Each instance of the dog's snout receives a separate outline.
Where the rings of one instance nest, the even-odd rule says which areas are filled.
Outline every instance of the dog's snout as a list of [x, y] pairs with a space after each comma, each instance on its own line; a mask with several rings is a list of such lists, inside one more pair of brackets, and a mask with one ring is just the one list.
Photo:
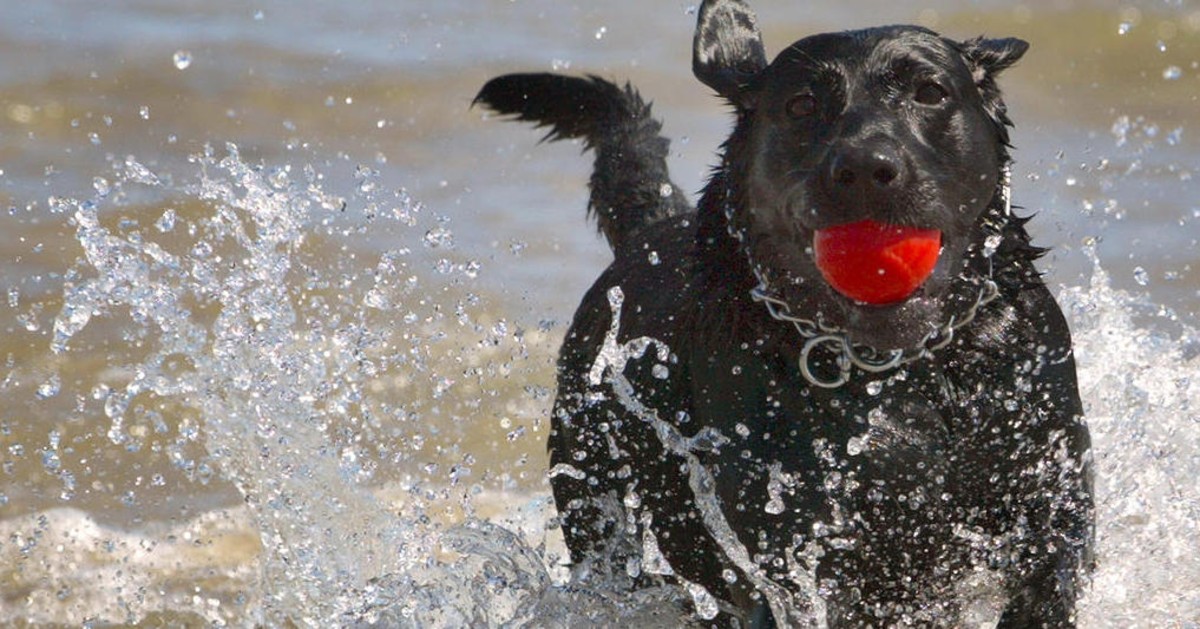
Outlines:
[[867, 192], [874, 190], [885, 191], [902, 185], [904, 178], [904, 164], [897, 152], [886, 147], [877, 146], [869, 148], [848, 148], [835, 154], [830, 162], [828, 176], [835, 193], [856, 190]]

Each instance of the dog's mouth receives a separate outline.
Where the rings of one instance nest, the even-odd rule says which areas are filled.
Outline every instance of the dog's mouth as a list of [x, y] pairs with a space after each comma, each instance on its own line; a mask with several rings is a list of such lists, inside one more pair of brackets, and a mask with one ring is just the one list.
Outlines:
[[888, 224], [869, 220], [864, 220], [816, 230], [813, 239], [813, 249], [816, 266], [828, 284], [842, 295], [858, 303], [875, 306], [892, 305], [909, 298], [932, 274], [942, 250], [942, 233], [938, 230]]

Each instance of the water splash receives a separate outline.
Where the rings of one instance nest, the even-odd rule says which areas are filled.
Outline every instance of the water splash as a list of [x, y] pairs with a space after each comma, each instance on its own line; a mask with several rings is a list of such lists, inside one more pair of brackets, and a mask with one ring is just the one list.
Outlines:
[[[728, 438], [715, 429], [706, 427], [693, 437], [685, 437], [673, 424], [660, 418], [656, 409], [647, 406], [641, 401], [638, 391], [623, 373], [629, 361], [642, 358], [651, 343], [658, 347], [658, 361], [667, 361], [671, 351], [662, 341], [648, 337], [639, 337], [620, 344], [620, 325], [624, 296], [620, 287], [611, 287], [607, 294], [611, 312], [610, 328], [589, 374], [589, 380], [593, 386], [605, 382], [610, 386], [618, 402], [633, 415], [651, 425], [666, 451], [685, 460], [688, 473], [688, 482], [697, 507], [708, 531], [734, 564], [738, 566], [765, 596], [776, 619], [785, 619], [788, 625], [818, 627], [823, 626], [824, 607], [821, 598], [816, 595], [815, 576], [811, 566], [798, 564], [790, 567], [793, 581], [801, 596], [794, 596], [787, 590], [768, 579], [728, 522], [716, 493], [716, 484], [709, 469], [700, 462], [696, 454], [728, 442]], [[701, 619], [712, 620], [719, 612], [714, 596], [698, 584], [684, 583]]]
[[1089, 286], [1065, 288], [1058, 296], [1073, 326], [1081, 392], [1093, 435], [1097, 502], [1097, 572], [1080, 608], [1083, 627], [1173, 626], [1182, 620], [1200, 618], [1200, 528], [1200, 491], [1194, 479], [1200, 477], [1200, 338], [1194, 326], [1138, 296], [1114, 288], [1092, 250], [1094, 268]]
[[[609, 578], [603, 570], [564, 569], [547, 495], [495, 495], [465, 488], [475, 460], [454, 435], [443, 442], [453, 465], [416, 460], [435, 438], [425, 421], [444, 426], [503, 407], [508, 415], [524, 394], [467, 394], [454, 411], [452, 398], [489, 379], [550, 382], [549, 373], [531, 376], [515, 367], [532, 335], [507, 321], [482, 322], [476, 297], [432, 286], [431, 278], [472, 279], [479, 265], [456, 258], [451, 231], [401, 191], [388, 192], [373, 183], [377, 173], [361, 169], [348, 196], [331, 192], [316, 169], [250, 165], [232, 145], [194, 157], [195, 181], [181, 185], [130, 157], [86, 199], [52, 198], [49, 209], [73, 226], [81, 257], [64, 275], [63, 295], [46, 352], [51, 365], [97, 348], [88, 330], [114, 325], [122, 347], [107, 354], [106, 380], [82, 396], [99, 404], [109, 449], [155, 449], [200, 481], [215, 473], [237, 485], [246, 506], [205, 511], [179, 522], [125, 528], [102, 525], [96, 516], [72, 509], [46, 510], [0, 522], [0, 580], [12, 584], [21, 605], [4, 606], [0, 620], [77, 624], [89, 619], [132, 624], [152, 617], [217, 625], [480, 626], [680, 625], [696, 621], [687, 605], [711, 611], [712, 599], [692, 585], [628, 592], [629, 571], [668, 574], [651, 538], [639, 540], [643, 560]], [[1192, 325], [1134, 295], [1115, 290], [1097, 262], [1089, 286], [1063, 288], [1059, 297], [1074, 328], [1082, 391], [1094, 434], [1098, 501], [1098, 570], [1080, 609], [1083, 627], [1162, 626], [1200, 615], [1200, 514], [1200, 438], [1195, 409], [1200, 408], [1200, 337]], [[621, 294], [613, 291], [614, 326], [591, 376], [655, 429], [667, 447], [685, 457], [720, 443], [724, 436], [710, 431], [687, 440], [640, 403], [638, 393], [621, 374], [628, 361], [668, 362], [669, 348], [651, 339], [619, 340]], [[9, 457], [37, 456], [45, 473], [60, 484], [64, 501], [102, 479], [69, 455], [74, 443], [54, 427], [36, 445], [7, 444]], [[418, 253], [402, 247], [358, 263], [317, 253], [313, 241], [358, 237], [385, 224], [408, 231]], [[29, 394], [46, 405], [80, 398], [73, 379], [46, 371]], [[735, 542], [698, 464], [692, 488], [717, 536]], [[449, 496], [455, 486], [468, 523], [446, 530], [430, 505]], [[812, 619], [813, 611], [763, 580], [777, 613]], [[373, 483], [384, 468], [408, 465], [425, 472], [381, 489]], [[119, 214], [151, 198], [146, 229]], [[437, 258], [424, 272], [413, 269], [422, 250]], [[785, 502], [789, 479], [779, 476], [772, 497]], [[744, 569], [754, 565], [731, 543], [730, 553]], [[636, 512], [641, 504], [632, 494], [617, 509]], [[506, 343], [518, 343], [493, 363], [488, 356]], [[530, 395], [544, 405], [547, 391], [537, 386]], [[155, 442], [144, 429], [176, 437]], [[574, 475], [580, 471], [563, 465], [550, 473]], [[224, 585], [199, 592], [199, 584], [215, 580]], [[10, 303], [29, 299], [10, 290]], [[21, 326], [38, 324], [23, 313]]]
[[[82, 253], [67, 277], [48, 350], [62, 360], [98, 348], [88, 329], [104, 324], [138, 351], [108, 353], [112, 368], [90, 394], [100, 405], [109, 447], [134, 450], [165, 445], [146, 437], [147, 422], [179, 437], [163, 449], [179, 468], [214, 472], [237, 487], [245, 507], [210, 511], [182, 525], [112, 529], [79, 510], [59, 509], [1, 522], [0, 562], [31, 579], [64, 583], [59, 595], [28, 594], [22, 612], [0, 619], [73, 624], [91, 619], [130, 624], [152, 618], [220, 625], [377, 626], [440, 627], [522, 625], [571, 627], [583, 622], [681, 625], [689, 618], [679, 588], [661, 587], [630, 595], [628, 575], [609, 583], [606, 575], [581, 569], [578, 579], [557, 565], [562, 551], [546, 547], [547, 497], [523, 497], [516, 508], [472, 485], [462, 491], [458, 509], [470, 518], [466, 524], [446, 530], [448, 491], [471, 476], [475, 457], [448, 443], [458, 460], [443, 474], [440, 463], [424, 463], [422, 476], [404, 477], [383, 489], [371, 483], [381, 465], [404, 465], [455, 421], [446, 411], [484, 415], [488, 382], [511, 379], [539, 335], [502, 320], [484, 323], [477, 294], [458, 295], [448, 287], [475, 278], [479, 263], [450, 258], [454, 240], [443, 218], [428, 230], [420, 225], [421, 207], [402, 190], [387, 193], [371, 180], [379, 174], [359, 167], [350, 197], [330, 193], [316, 169], [249, 165], [233, 144], [192, 157], [197, 181], [181, 186], [129, 157], [91, 199], [52, 198], [51, 209], [72, 225]], [[310, 242], [379, 231], [381, 220], [395, 225], [439, 256], [425, 273], [412, 273], [415, 257], [407, 247], [384, 252], [373, 266], [320, 256]], [[73, 491], [77, 479], [61, 460], [55, 432], [41, 454], [45, 469]], [[154, 203], [148, 230], [124, 214], [136, 198], [170, 201], [170, 208]], [[510, 394], [500, 399], [506, 418], [530, 413]], [[507, 529], [469, 516], [480, 511], [507, 513]], [[63, 380], [54, 374], [37, 389], [41, 398], [57, 396]], [[462, 349], [446, 352], [447, 326], [462, 330], [453, 337]], [[544, 389], [534, 386], [531, 395], [542, 408], [550, 402]], [[202, 443], [204, 457], [190, 460], [184, 446]], [[526, 433], [521, 425], [507, 435], [510, 442]], [[363, 215], [347, 221], [343, 214], [358, 207]], [[198, 556], [191, 544], [212, 549]]]
[[[193, 159], [200, 171], [199, 181], [183, 188], [184, 195], [208, 205], [209, 213], [189, 221], [187, 244], [150, 241], [148, 233], [106, 226], [101, 205], [108, 193], [89, 200], [54, 199], [53, 210], [69, 216], [84, 253], [65, 288], [62, 310], [55, 320], [51, 352], [69, 355], [73, 339], [93, 321], [129, 313], [128, 332], [148, 351], [131, 369], [126, 384], [101, 390], [111, 443], [122, 446], [136, 439], [126, 429], [136, 399], [183, 407], [202, 419], [200, 436], [209, 460], [244, 495], [265, 552], [261, 563], [262, 606], [247, 618], [256, 622], [318, 626], [344, 612], [346, 593], [381, 575], [407, 571], [430, 554], [430, 534], [397, 517], [356, 482], [364, 479], [363, 454], [354, 442], [370, 434], [339, 434], [334, 427], [364, 423], [369, 412], [362, 399], [373, 374], [372, 358], [386, 343], [365, 318], [365, 305], [342, 312], [325, 306], [326, 295], [339, 279], [335, 271], [325, 278], [303, 249], [314, 224], [335, 218], [324, 213], [343, 205], [324, 193], [314, 172], [295, 183], [285, 173], [245, 164], [232, 143], [219, 158], [211, 148]], [[159, 176], [131, 158], [124, 163], [123, 187], [140, 186], [139, 193], [170, 192]], [[156, 222], [157, 232], [168, 233], [177, 219], [168, 212]]]

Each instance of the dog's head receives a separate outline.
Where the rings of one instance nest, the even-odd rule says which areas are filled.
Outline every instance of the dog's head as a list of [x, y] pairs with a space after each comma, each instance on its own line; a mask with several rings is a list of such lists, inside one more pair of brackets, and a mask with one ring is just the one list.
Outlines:
[[[970, 244], [981, 235], [976, 227], [985, 211], [1000, 201], [1002, 174], [1007, 165], [1007, 118], [994, 77], [1021, 57], [1028, 45], [1018, 39], [978, 39], [959, 43], [917, 26], [893, 26], [813, 36], [796, 41], [768, 64], [753, 14], [741, 1], [704, 2], [695, 37], [693, 68], [697, 77], [735, 105], [739, 124], [727, 146], [724, 179], [734, 190], [728, 202], [729, 228], [741, 237], [753, 264], [794, 312], [846, 331], [853, 341], [882, 349], [913, 347], [947, 318], [945, 299], [963, 273]], [[889, 250], [871, 250], [876, 245], [856, 243], [878, 236], [883, 231], [912, 251], [924, 251], [925, 268], [911, 270]], [[841, 247], [837, 237], [850, 242], [838, 255], [819, 256], [822, 241]]]

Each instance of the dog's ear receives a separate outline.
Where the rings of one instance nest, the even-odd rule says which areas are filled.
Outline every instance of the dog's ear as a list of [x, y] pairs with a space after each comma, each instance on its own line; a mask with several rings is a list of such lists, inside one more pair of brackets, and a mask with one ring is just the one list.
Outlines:
[[993, 39], [978, 38], [961, 43], [960, 49], [971, 70], [973, 79], [983, 100], [983, 107], [994, 123], [998, 139], [1006, 146], [1010, 143], [1007, 129], [1011, 123], [996, 80], [998, 74], [1018, 61], [1029, 48], [1028, 42], [1015, 38]]
[[1014, 64], [1025, 54], [1029, 47], [1029, 42], [1016, 38], [990, 39], [978, 38], [962, 43], [962, 51], [971, 64], [975, 82], [980, 85], [989, 78], [993, 78], [1001, 72]]
[[700, 7], [693, 46], [693, 72], [698, 79], [721, 95], [740, 107], [746, 108], [749, 104], [744, 97], [744, 86], [768, 64], [754, 12], [741, 0], [705, 0]]

